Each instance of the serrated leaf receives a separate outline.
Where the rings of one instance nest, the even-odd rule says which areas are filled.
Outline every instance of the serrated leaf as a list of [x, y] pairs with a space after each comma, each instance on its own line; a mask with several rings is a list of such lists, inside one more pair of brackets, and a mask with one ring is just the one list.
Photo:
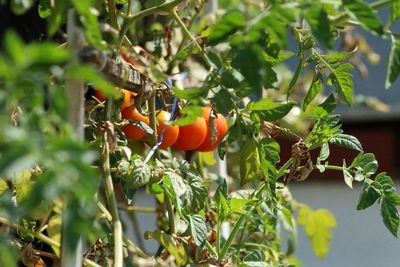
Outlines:
[[349, 64], [347, 63], [337, 67], [332, 73], [331, 76], [333, 75], [334, 79], [334, 83], [337, 91], [342, 99], [351, 107], [352, 101], [353, 87], [352, 76], [350, 73], [353, 67]]
[[362, 146], [361, 144], [356, 137], [350, 135], [344, 134], [339, 134], [339, 135], [331, 139], [329, 142], [333, 144], [347, 148], [353, 149], [358, 151], [363, 152]]
[[378, 167], [378, 163], [375, 158], [374, 154], [370, 153], [366, 153], [364, 154], [359, 154], [353, 161], [351, 165], [351, 167], [356, 168], [361, 168], [362, 172], [362, 174], [368, 177], [375, 173], [377, 171]]
[[372, 7], [363, 1], [359, 0], [342, 0], [343, 3], [350, 15], [354, 19], [358, 20], [365, 29], [370, 30], [380, 35], [384, 34], [383, 33], [383, 28], [379, 19], [372, 8]]
[[185, 106], [181, 111], [181, 115], [182, 113], [183, 117], [179, 118], [171, 123], [174, 125], [183, 126], [188, 125], [193, 123], [198, 119], [196, 118], [202, 117], [203, 113], [203, 111], [202, 107], [194, 106]]
[[201, 248], [204, 244], [204, 242], [207, 238], [207, 228], [206, 224], [204, 220], [201, 216], [197, 215], [192, 215], [194, 216], [189, 216], [189, 222], [191, 235], [197, 247]]
[[240, 153], [240, 172], [241, 186], [249, 182], [254, 180], [261, 179], [262, 175], [262, 171], [260, 165], [260, 160], [259, 156], [258, 145], [255, 139], [251, 138], [248, 142], [244, 143]]
[[270, 98], [265, 98], [258, 101], [250, 102], [246, 107], [247, 110], [254, 114], [257, 114], [262, 120], [269, 121], [274, 121], [278, 120], [282, 118], [288, 114], [295, 104], [294, 102], [290, 102], [282, 103], [275, 102]]
[[357, 206], [357, 210], [362, 210], [367, 208], [374, 204], [377, 199], [381, 196], [381, 191], [377, 188], [376, 187], [376, 183], [378, 182], [373, 182], [371, 183], [364, 183], [364, 185], [361, 192], [359, 201]]
[[396, 80], [400, 74], [400, 41], [394, 41], [392, 44], [389, 55], [388, 60], [387, 71], [385, 83], [385, 88], [388, 89]]
[[305, 111], [307, 107], [323, 88], [323, 78], [321, 73], [320, 72], [316, 72], [314, 76], [313, 80], [310, 86], [304, 99], [302, 107], [303, 111]]
[[151, 171], [148, 165], [144, 163], [144, 162], [140, 157], [135, 155], [131, 160], [131, 165], [129, 173], [127, 177], [126, 178], [126, 186], [131, 189], [135, 189], [144, 186], [150, 181], [151, 175]]
[[211, 33], [208, 38], [209, 42], [208, 41], [209, 45], [213, 46], [221, 42], [226, 41], [227, 38], [238, 30], [244, 27], [246, 23], [245, 17], [243, 13], [239, 11], [230, 11], [223, 15], [222, 17], [213, 28]]
[[307, 10], [306, 15], [305, 17], [308, 22], [310, 25], [314, 35], [316, 36], [319, 41], [320, 41], [329, 48], [332, 48], [333, 42], [333, 35], [330, 28], [330, 22], [328, 18], [328, 15], [322, 6], [323, 5], [314, 4], [316, 5], [311, 5], [311, 7]]
[[394, 202], [393, 204], [392, 198], [384, 196], [383, 196], [381, 200], [381, 215], [383, 219], [383, 221], [385, 225], [394, 236], [397, 237], [398, 227], [399, 227], [400, 219], [398, 211]]
[[181, 161], [179, 167], [180, 173], [181, 173], [185, 183], [188, 188], [187, 195], [187, 199], [188, 203], [185, 203], [190, 207], [192, 211], [197, 212], [203, 209], [205, 205], [208, 194], [207, 188], [205, 186], [203, 180], [196, 170], [189, 163], [185, 161]]
[[181, 62], [183, 61], [190, 56], [194, 54], [198, 54], [201, 50], [201, 49], [196, 42], [192, 42], [186, 46], [176, 54], [173, 60], [173, 61], [177, 61]]
[[326, 143], [324, 143], [321, 147], [319, 157], [320, 160], [323, 161], [327, 159], [329, 157], [330, 153], [329, 145]]
[[272, 162], [274, 164], [278, 163], [280, 160], [280, 155], [279, 157], [280, 152], [280, 148], [279, 144], [275, 139], [271, 138], [263, 138], [260, 143], [264, 151], [264, 154], [268, 161]]
[[174, 240], [172, 236], [168, 235], [161, 231], [155, 231], [153, 232], [146, 232], [145, 235], [145, 239], [154, 239], [158, 241], [169, 253], [175, 257], [176, 262], [178, 266], [183, 266], [186, 264], [187, 260], [187, 254], [184, 247], [182, 243], [178, 243]]
[[330, 243], [332, 236], [332, 228], [336, 227], [336, 221], [334, 216], [327, 210], [323, 209], [319, 209], [315, 211], [305, 205], [300, 208], [297, 220], [299, 224], [304, 226], [304, 229], [308, 237], [310, 238], [313, 250], [316, 256], [320, 258], [324, 258], [327, 254], [329, 249]]
[[208, 90], [204, 87], [195, 88], [191, 88], [183, 90], [175, 87], [176, 88], [172, 88], [172, 90], [178, 98], [188, 100], [190, 100], [198, 98], [207, 96]]
[[352, 189], [353, 189], [353, 188], [352, 184], [354, 179], [350, 172], [348, 170], [346, 166], [345, 160], [343, 160], [343, 174], [345, 183]]
[[287, 98], [289, 98], [289, 97], [293, 91], [295, 85], [303, 69], [304, 65], [305, 58], [304, 53], [303, 51], [300, 51], [298, 57], [298, 63], [294, 74], [289, 84], [287, 91]]
[[313, 114], [313, 116], [317, 118], [318, 119], [326, 117], [336, 108], [336, 101], [334, 96], [333, 93], [326, 98], [324, 102], [317, 106], [312, 110]]

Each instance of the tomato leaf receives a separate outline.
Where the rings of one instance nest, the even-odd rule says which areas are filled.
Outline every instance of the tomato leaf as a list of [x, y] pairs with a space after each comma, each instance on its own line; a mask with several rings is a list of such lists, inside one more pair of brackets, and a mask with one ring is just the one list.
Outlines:
[[194, 216], [189, 216], [189, 220], [190, 230], [192, 237], [197, 247], [201, 248], [204, 244], [204, 243], [207, 238], [207, 228], [206, 224], [204, 220], [201, 216], [197, 215], [192, 215]]
[[213, 28], [211, 33], [208, 38], [209, 40], [208, 44], [212, 46], [224, 41], [226, 41], [228, 37], [246, 25], [246, 21], [243, 13], [239, 11], [230, 11], [223, 15], [222, 17]]
[[389, 55], [389, 58], [387, 68], [387, 73], [385, 83], [385, 88], [388, 89], [396, 80], [400, 74], [400, 41], [394, 41], [392, 44]]
[[395, 199], [389, 195], [385, 195], [382, 197], [381, 204], [381, 215], [383, 219], [383, 221], [385, 225], [394, 236], [397, 237], [397, 234], [400, 221], [400, 217], [398, 211], [396, 207], [396, 202], [394, 202]]
[[323, 209], [319, 209], [314, 211], [308, 206], [305, 205], [300, 208], [297, 220], [299, 224], [304, 226], [304, 230], [311, 241], [312, 248], [316, 256], [320, 258], [324, 258], [327, 254], [329, 250], [330, 242], [332, 238], [332, 228], [336, 227], [336, 221], [334, 216], [327, 210]]
[[259, 154], [258, 145], [255, 139], [251, 138], [248, 142], [244, 143], [241, 150], [240, 159], [240, 172], [241, 186], [251, 181], [257, 180], [262, 178], [262, 173], [260, 165], [260, 161]]
[[383, 28], [379, 19], [372, 8], [372, 7], [363, 1], [359, 0], [342, 0], [342, 2], [346, 8], [350, 15], [354, 19], [358, 20], [365, 29], [370, 30], [374, 32], [379, 35], [383, 35]]
[[322, 5], [315, 3], [308, 9], [307, 10], [305, 17], [308, 22], [309, 23], [314, 35], [325, 45], [329, 48], [332, 48], [333, 42], [333, 35], [330, 28], [330, 22], [328, 18], [328, 16]]
[[307, 107], [323, 88], [323, 78], [321, 73], [320, 72], [316, 72], [314, 76], [313, 80], [310, 86], [304, 99], [302, 107], [303, 111], [305, 111]]
[[187, 260], [187, 254], [185, 250], [185, 248], [182, 243], [178, 243], [174, 240], [172, 236], [168, 235], [161, 231], [158, 231], [150, 232], [149, 231], [144, 233], [145, 239], [154, 239], [158, 241], [169, 253], [175, 257], [178, 266], [182, 266], [186, 264]]
[[350, 106], [351, 106], [352, 102], [353, 84], [352, 80], [352, 76], [349, 72], [354, 68], [350, 64], [346, 63], [347, 64], [340, 65], [333, 71], [331, 75], [334, 79], [334, 83], [337, 91], [338, 92], [340, 97]]
[[357, 210], [362, 210], [367, 208], [374, 204], [376, 200], [380, 197], [381, 197], [381, 191], [379, 190], [379, 186], [380, 186], [378, 182], [373, 181], [370, 183], [365, 182], [361, 192], [359, 201], [357, 206]]
[[265, 98], [258, 101], [252, 102], [250, 102], [245, 108], [253, 114], [257, 114], [262, 120], [269, 121], [274, 121], [278, 120], [282, 118], [288, 114], [295, 104], [294, 102], [280, 103], [275, 102], [270, 98]]
[[350, 135], [344, 134], [339, 134], [339, 135], [333, 138], [329, 141], [331, 144], [335, 144], [343, 147], [353, 149], [358, 151], [363, 152], [362, 146], [361, 144], [356, 137]]

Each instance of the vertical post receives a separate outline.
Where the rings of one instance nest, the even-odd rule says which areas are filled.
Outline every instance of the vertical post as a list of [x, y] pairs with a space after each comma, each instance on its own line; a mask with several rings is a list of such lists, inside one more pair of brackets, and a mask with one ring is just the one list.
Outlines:
[[[84, 122], [84, 85], [83, 81], [68, 79], [66, 82], [66, 90], [68, 102], [68, 116], [69, 122], [75, 130], [77, 139], [83, 141], [84, 137], [84, 130], [83, 126]], [[82, 239], [81, 237], [76, 240], [76, 243], [71, 246], [71, 241], [69, 236], [68, 229], [63, 222], [62, 227], [62, 239], [61, 262], [61, 267], [78, 267], [82, 266]], [[78, 54], [84, 43], [84, 36], [80, 28], [75, 24], [75, 13], [73, 8], [68, 11], [67, 24], [67, 42], [72, 54], [71, 63], [77, 63], [78, 59]], [[68, 202], [67, 205], [64, 209], [68, 209]]]

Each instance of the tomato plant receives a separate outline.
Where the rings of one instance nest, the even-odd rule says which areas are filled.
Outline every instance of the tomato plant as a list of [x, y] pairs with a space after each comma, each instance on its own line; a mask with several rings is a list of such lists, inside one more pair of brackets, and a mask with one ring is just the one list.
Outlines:
[[[322, 258], [327, 255], [336, 219], [327, 209], [314, 209], [292, 198], [288, 184], [304, 181], [314, 172], [337, 171], [343, 174], [344, 184], [351, 188], [357, 183], [362, 187], [358, 203], [349, 203], [360, 211], [378, 204], [383, 224], [396, 238], [400, 221], [398, 210], [400, 199], [390, 174], [378, 171], [379, 164], [374, 155], [365, 150], [357, 137], [344, 133], [336, 107], [356, 105], [353, 88], [354, 69], [365, 74], [365, 58], [375, 61], [379, 58], [358, 31], [370, 32], [391, 46], [388, 56], [387, 75], [384, 87], [389, 88], [400, 76], [400, 42], [394, 26], [400, 16], [400, 4], [396, 1], [384, 0], [368, 3], [360, 0], [326, 1], [303, 0], [281, 1], [220, 1], [220, 8], [215, 11], [215, 1], [161, 0], [157, 1], [107, 0], [23, 1], [0, 1], [6, 15], [5, 34], [1, 30], [0, 74], [0, 266], [179, 266], [300, 266], [294, 255], [297, 242], [297, 226], [303, 226], [316, 256]], [[334, 166], [330, 160], [332, 146], [340, 146], [358, 153], [352, 160]], [[136, 218], [142, 211], [155, 213], [156, 223], [145, 225], [145, 235], [141, 234]], [[213, 173], [208, 166], [216, 162], [215, 157], [226, 160], [228, 173]], [[141, 193], [152, 195], [155, 205], [151, 207], [140, 207], [137, 197]], [[156, 241], [158, 249], [147, 252], [142, 242], [150, 239]], [[389, 15], [384, 23], [376, 13], [389, 6]], [[281, 148], [282, 141], [291, 148], [286, 155]], [[94, 98], [87, 87], [97, 88]], [[199, 153], [213, 150], [218, 153]]]

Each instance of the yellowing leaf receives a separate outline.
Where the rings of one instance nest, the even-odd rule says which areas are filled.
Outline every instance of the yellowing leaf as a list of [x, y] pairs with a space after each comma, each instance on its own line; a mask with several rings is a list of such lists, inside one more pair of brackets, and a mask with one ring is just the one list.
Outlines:
[[146, 232], [145, 235], [145, 239], [154, 239], [158, 241], [169, 253], [175, 257], [176, 262], [178, 266], [182, 266], [186, 263], [187, 259], [187, 254], [184, 247], [181, 243], [177, 244], [176, 240], [174, 240], [172, 236], [168, 235], [163, 232], [159, 231], [155, 231], [153, 232]]
[[330, 242], [332, 235], [332, 228], [336, 227], [336, 221], [334, 216], [327, 210], [323, 209], [319, 209], [314, 212], [309, 206], [304, 206], [299, 210], [298, 217], [298, 224], [303, 225], [305, 231], [311, 242], [312, 248], [316, 256], [320, 258], [324, 258], [327, 254], [329, 250]]
[[25, 171], [19, 172], [15, 174], [15, 178], [14, 187], [16, 192], [16, 196], [17, 202], [18, 203], [27, 195], [32, 185], [31, 176], [31, 172], [27, 170]]
[[200, 152], [199, 154], [201, 161], [205, 164], [209, 166], [212, 166], [216, 164], [216, 162], [213, 151], [208, 151], [210, 152]]
[[[49, 221], [47, 231], [49, 237], [55, 241], [59, 243], [61, 242], [61, 215], [57, 214], [57, 215], [52, 216]], [[60, 256], [60, 251], [58, 247], [54, 246], [52, 246], [52, 248], [57, 256]]]
[[6, 182], [0, 177], [0, 195], [7, 190], [8, 190], [8, 186]]

